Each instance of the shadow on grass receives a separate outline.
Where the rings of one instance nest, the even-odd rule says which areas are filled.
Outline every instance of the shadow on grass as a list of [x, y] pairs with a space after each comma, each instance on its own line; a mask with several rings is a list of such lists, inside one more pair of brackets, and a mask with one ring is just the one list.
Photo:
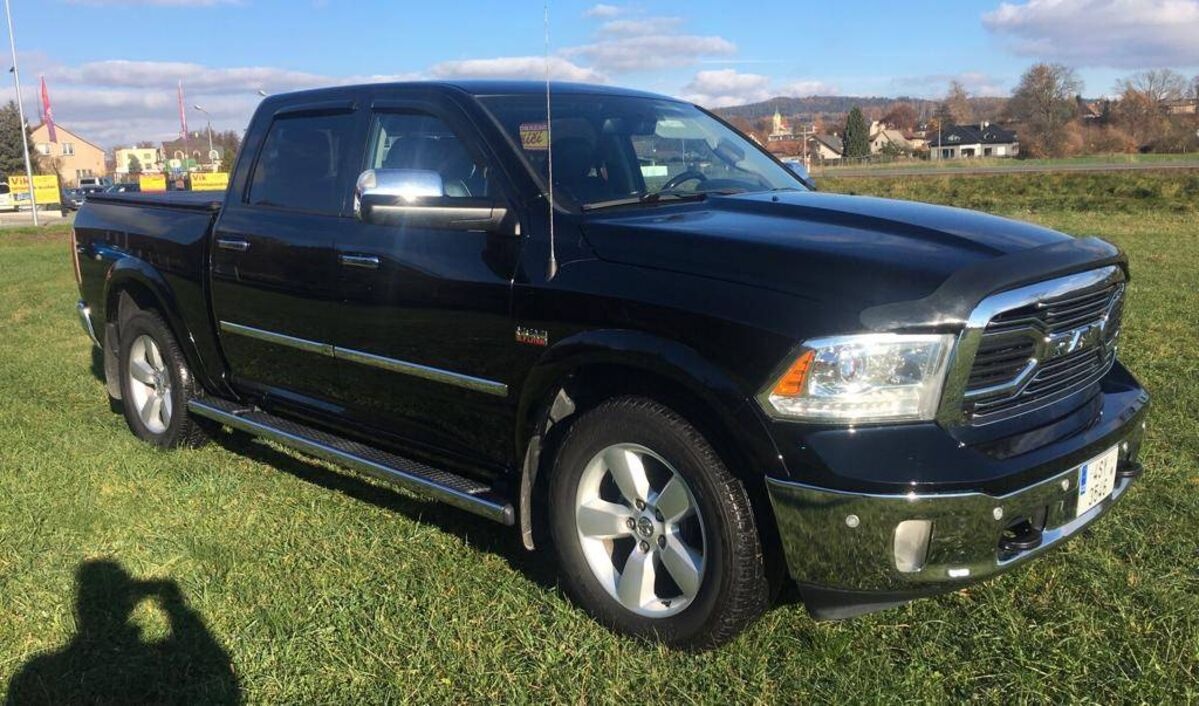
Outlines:
[[438, 502], [416, 499], [381, 485], [369, 482], [347, 471], [332, 471], [313, 461], [283, 453], [249, 435], [238, 433], [220, 433], [213, 436], [216, 442], [231, 452], [270, 466], [304, 481], [424, 524], [432, 525], [444, 532], [455, 535], [471, 547], [502, 558], [514, 569], [542, 588], [557, 591], [557, 575], [555, 566], [542, 546], [532, 553], [525, 550], [516, 531], [510, 528], [497, 527], [496, 523]]
[[[121, 704], [176, 703], [240, 704], [240, 688], [229, 656], [211, 634], [202, 619], [188, 604], [174, 581], [143, 581], [134, 579], [117, 562], [102, 560], [81, 563], [76, 575], [76, 635], [61, 650], [36, 656], [23, 665], [9, 683], [7, 705], [89, 703]], [[150, 642], [144, 640], [139, 627], [132, 622], [133, 611], [144, 601], [154, 601], [169, 621], [169, 638]]]

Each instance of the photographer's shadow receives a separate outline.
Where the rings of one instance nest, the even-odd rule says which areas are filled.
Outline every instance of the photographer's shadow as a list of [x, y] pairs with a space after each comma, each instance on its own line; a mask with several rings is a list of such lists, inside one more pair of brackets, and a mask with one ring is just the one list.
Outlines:
[[[69, 644], [55, 652], [38, 655], [27, 662], [9, 682], [8, 706], [31, 704], [99, 703], [109, 704], [178, 703], [232, 704], [241, 702], [239, 686], [228, 654], [211, 635], [200, 616], [188, 606], [175, 581], [140, 581], [133, 578], [117, 562], [102, 560], [83, 562], [77, 572], [76, 620], [77, 632]], [[135, 608], [146, 599], [156, 602], [169, 622], [170, 635], [163, 640], [144, 641], [141, 630], [131, 619]]]

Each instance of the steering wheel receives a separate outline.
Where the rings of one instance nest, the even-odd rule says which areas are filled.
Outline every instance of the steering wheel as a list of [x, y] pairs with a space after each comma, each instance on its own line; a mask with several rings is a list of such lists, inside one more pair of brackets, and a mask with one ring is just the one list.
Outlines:
[[659, 191], [671, 191], [678, 187], [679, 185], [688, 181], [695, 180], [701, 183], [707, 181], [708, 177], [702, 172], [695, 170], [687, 170], [671, 178], [660, 187]]

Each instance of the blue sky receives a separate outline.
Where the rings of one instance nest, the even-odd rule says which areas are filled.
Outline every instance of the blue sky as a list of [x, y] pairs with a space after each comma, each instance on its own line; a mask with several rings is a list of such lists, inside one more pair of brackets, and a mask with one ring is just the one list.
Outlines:
[[[1199, 73], [1199, 0], [983, 0], [888, 2], [669, 2], [658, 0], [606, 3], [551, 0], [551, 68], [557, 78], [628, 85], [688, 98], [712, 106], [760, 100], [771, 96], [820, 94], [941, 96], [952, 77], [978, 95], [1007, 95], [1026, 66], [1038, 60], [1061, 61], [1077, 68], [1090, 96], [1110, 93], [1117, 78], [1139, 69], [1170, 66], [1189, 76]], [[541, 0], [510, 2], [428, 2], [361, 0], [12, 0], [28, 111], [36, 115], [35, 91], [38, 74], [47, 76], [57, 121], [102, 145], [169, 138], [178, 129], [173, 86], [181, 78], [187, 91], [191, 129], [203, 126], [203, 117], [189, 106], [198, 102], [212, 112], [216, 129], [242, 129], [257, 100], [256, 89], [272, 92], [350, 81], [469, 77], [541, 77], [545, 68]]]

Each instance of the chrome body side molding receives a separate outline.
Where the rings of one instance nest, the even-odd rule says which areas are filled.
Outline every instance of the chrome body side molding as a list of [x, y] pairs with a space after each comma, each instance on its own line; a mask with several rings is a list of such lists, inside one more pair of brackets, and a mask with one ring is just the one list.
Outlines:
[[279, 345], [287, 346], [308, 352], [346, 360], [352, 362], [391, 371], [499, 397], [507, 397], [509, 387], [503, 383], [437, 368], [377, 355], [370, 353], [255, 328], [225, 321], [220, 321], [220, 331], [241, 335]]

